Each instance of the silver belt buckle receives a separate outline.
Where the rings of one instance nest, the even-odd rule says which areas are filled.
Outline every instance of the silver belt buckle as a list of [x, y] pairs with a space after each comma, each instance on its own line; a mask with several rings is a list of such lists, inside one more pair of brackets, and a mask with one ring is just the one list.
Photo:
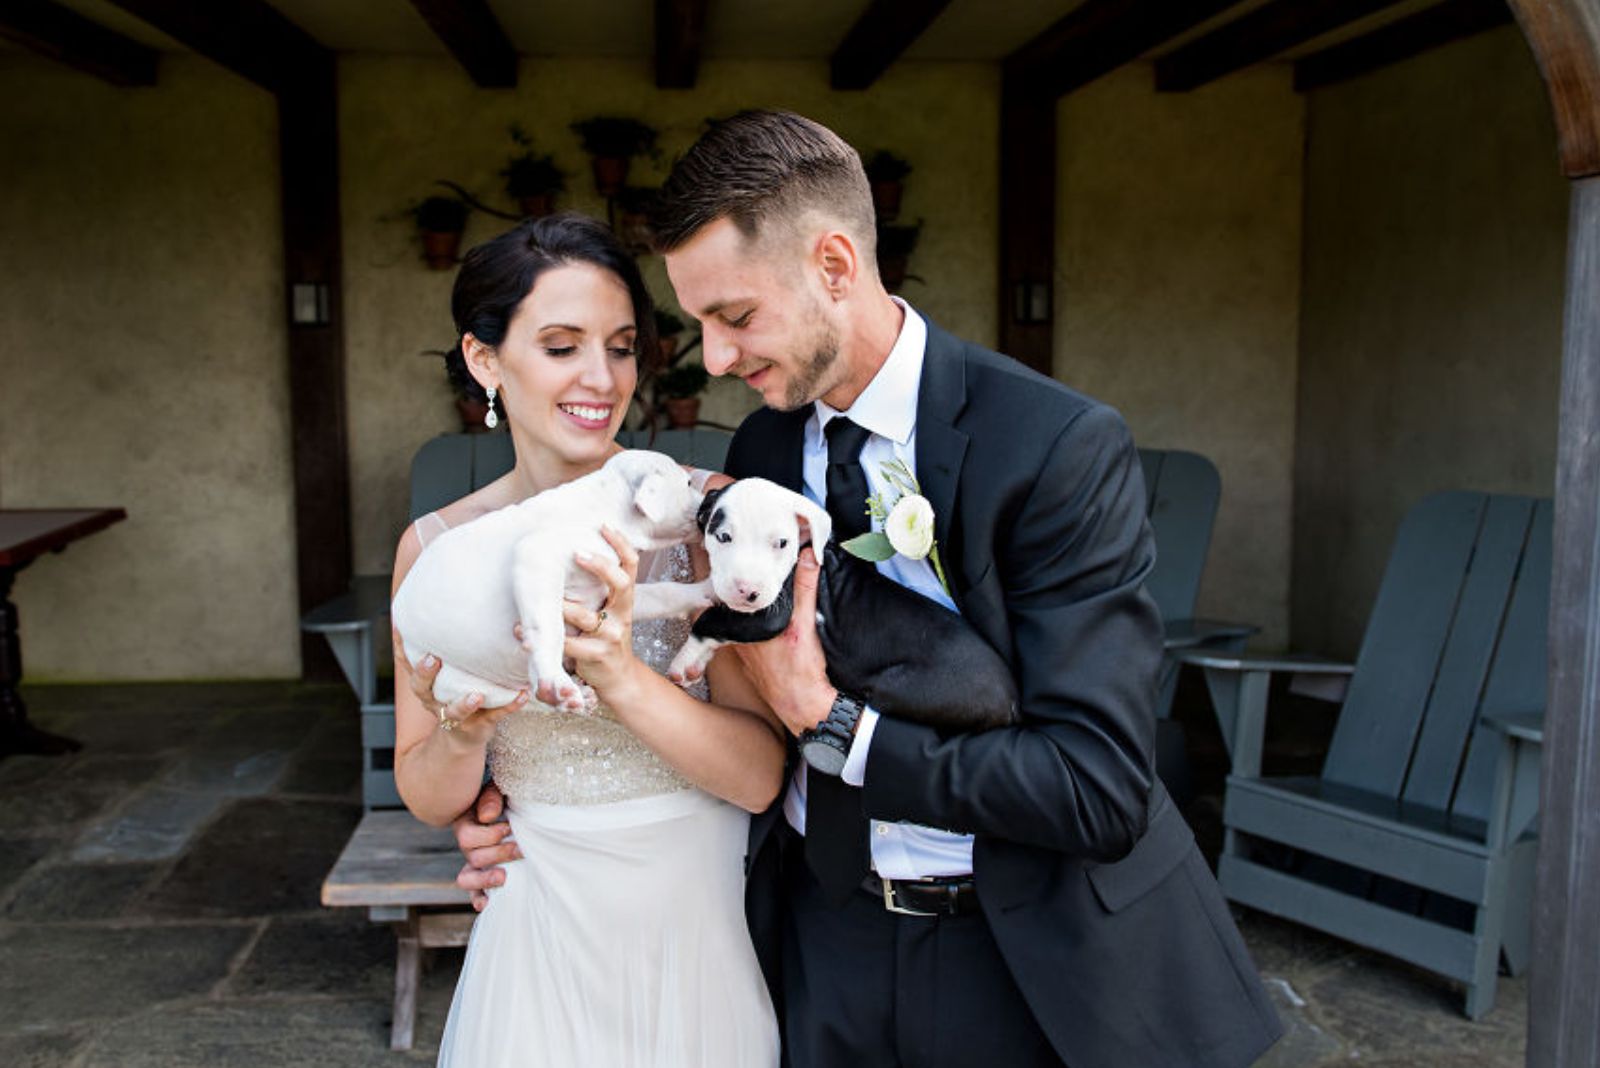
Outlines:
[[890, 879], [880, 877], [882, 885], [884, 904], [887, 911], [903, 915], [921, 917], [934, 917], [937, 913], [907, 908], [898, 905], [895, 900], [893, 883]]

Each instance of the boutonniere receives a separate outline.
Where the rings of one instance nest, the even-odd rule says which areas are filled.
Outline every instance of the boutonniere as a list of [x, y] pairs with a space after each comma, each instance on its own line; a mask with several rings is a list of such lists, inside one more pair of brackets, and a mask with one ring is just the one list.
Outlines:
[[890, 489], [866, 498], [867, 513], [881, 528], [841, 542], [841, 548], [858, 558], [874, 563], [884, 561], [898, 554], [914, 560], [929, 559], [940, 583], [948, 596], [951, 592], [941, 562], [935, 537], [935, 517], [931, 503], [922, 494], [917, 480], [903, 461], [897, 459], [881, 464], [880, 470]]

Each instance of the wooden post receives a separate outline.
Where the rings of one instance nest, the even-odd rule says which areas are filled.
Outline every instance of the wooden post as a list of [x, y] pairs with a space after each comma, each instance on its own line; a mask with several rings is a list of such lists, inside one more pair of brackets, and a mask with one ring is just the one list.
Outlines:
[[1600, 251], [1600, 176], [1574, 181], [1569, 229], [1569, 261], [1555, 510], [1554, 552], [1550, 635], [1552, 664], [1541, 777], [1540, 841], [1534, 908], [1534, 951], [1530, 979], [1529, 1065], [1556, 1068], [1589, 1068], [1600, 1063], [1600, 651], [1594, 640], [1600, 633], [1600, 448]]
[[[288, 348], [299, 609], [302, 613], [346, 591], [352, 571], [352, 540], [347, 442], [336, 79], [332, 57], [278, 90], [286, 304], [293, 305], [295, 286], [320, 287], [322, 322], [296, 323], [288, 306]], [[336, 677], [323, 642], [314, 635], [302, 635], [302, 665], [308, 677]]]
[[1053, 374], [1056, 174], [1056, 98], [1051, 93], [1038, 91], [1027, 79], [1007, 72], [1002, 89], [1000, 129], [1000, 235], [999, 350], [1047, 376]]

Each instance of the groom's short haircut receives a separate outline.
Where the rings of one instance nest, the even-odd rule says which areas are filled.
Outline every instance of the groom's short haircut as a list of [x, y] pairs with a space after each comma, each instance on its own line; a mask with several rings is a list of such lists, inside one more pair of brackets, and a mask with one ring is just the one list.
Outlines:
[[807, 213], [818, 212], [840, 223], [852, 236], [863, 256], [874, 260], [876, 231], [870, 189], [859, 154], [835, 133], [820, 124], [788, 111], [750, 110], [714, 122], [674, 165], [655, 202], [651, 222], [657, 245], [663, 253], [675, 250], [716, 220], [728, 217], [747, 238], [760, 240], [783, 228], [791, 230]]

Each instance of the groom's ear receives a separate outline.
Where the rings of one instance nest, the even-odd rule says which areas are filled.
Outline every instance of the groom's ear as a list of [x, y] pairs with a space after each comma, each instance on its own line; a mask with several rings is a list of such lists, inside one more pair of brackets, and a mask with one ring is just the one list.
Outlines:
[[814, 247], [815, 268], [819, 271], [824, 288], [834, 301], [841, 300], [848, 296], [854, 287], [861, 267], [860, 252], [855, 241], [845, 231], [834, 229], [821, 234]]

